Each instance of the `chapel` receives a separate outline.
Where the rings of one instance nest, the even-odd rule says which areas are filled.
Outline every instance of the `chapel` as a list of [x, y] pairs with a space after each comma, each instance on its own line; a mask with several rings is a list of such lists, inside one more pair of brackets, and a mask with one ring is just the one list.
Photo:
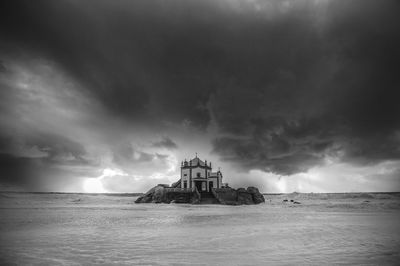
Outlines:
[[181, 164], [181, 188], [196, 188], [200, 192], [211, 192], [212, 188], [220, 188], [223, 186], [222, 181], [222, 174], [220, 170], [216, 172], [212, 172], [211, 162], [207, 163], [207, 160], [203, 161], [197, 157], [197, 153], [195, 158], [188, 161], [185, 159]]

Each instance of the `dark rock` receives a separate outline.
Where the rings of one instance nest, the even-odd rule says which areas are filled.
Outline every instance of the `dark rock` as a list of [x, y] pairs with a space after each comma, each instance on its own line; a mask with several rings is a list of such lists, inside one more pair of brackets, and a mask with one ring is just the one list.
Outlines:
[[294, 202], [293, 198], [292, 200], [291, 198], [290, 202]]
[[187, 203], [196, 204], [200, 202], [200, 194], [195, 190], [175, 188], [166, 187], [162, 185], [159, 185], [149, 190], [145, 195], [144, 195], [135, 200], [135, 203], [172, 203], [170, 202], [179, 203]]
[[286, 199], [284, 199], [283, 202], [288, 202], [288, 200]]
[[294, 201], [293, 204], [302, 204], [300, 202], [296, 201]]
[[247, 190], [252, 196], [252, 197], [254, 204], [258, 204], [266, 202], [265, 201], [264, 195], [259, 192], [258, 188], [254, 187], [248, 187]]
[[[201, 195], [197, 190], [176, 188], [168, 187], [162, 184], [160, 184], [150, 190], [142, 196], [138, 197], [134, 203], [184, 203], [197, 204], [201, 202]], [[254, 204], [258, 204], [265, 201], [264, 196], [254, 187], [250, 187], [246, 189], [240, 188], [237, 190], [230, 188], [226, 188], [212, 189], [212, 200], [210, 204], [218, 203], [228, 205], [239, 205], [244, 204], [249, 205]]]
[[243, 188], [239, 188], [238, 190], [237, 188], [237, 200], [239, 204], [251, 205], [254, 204], [253, 197], [252, 199], [252, 194], [247, 191], [247, 190]]
[[138, 197], [135, 201], [135, 203], [148, 203], [152, 202], [152, 194], [149, 194], [145, 195]]
[[135, 201], [135, 203], [143, 203], [142, 200], [144, 196], [139, 196]]
[[231, 188], [225, 188], [213, 189], [212, 191], [215, 197], [221, 204], [232, 205], [236, 205], [247, 204], [245, 205], [258, 204], [266, 201], [265, 200], [264, 196], [260, 193], [258, 189], [254, 187], [250, 187], [246, 189], [240, 188], [236, 190]]
[[153, 198], [153, 193], [154, 195], [155, 189], [157, 187], [154, 187], [152, 188], [142, 196], [140, 196], [137, 200], [136, 198], [135, 203], [148, 203], [152, 202]]
[[218, 189], [213, 189], [212, 192], [215, 197], [221, 204], [230, 205], [238, 205], [237, 196], [237, 192], [235, 189], [229, 188], [216, 188]]
[[155, 190], [152, 198], [152, 202], [155, 203], [159, 203], [166, 202], [166, 198], [165, 187], [159, 185], [155, 187]]

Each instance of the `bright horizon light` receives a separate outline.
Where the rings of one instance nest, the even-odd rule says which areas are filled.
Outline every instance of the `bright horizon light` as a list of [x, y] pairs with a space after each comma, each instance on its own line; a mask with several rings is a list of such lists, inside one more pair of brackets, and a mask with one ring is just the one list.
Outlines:
[[85, 192], [88, 193], [105, 193], [107, 192], [104, 188], [102, 183], [100, 177], [98, 178], [87, 178], [84, 182], [83, 187]]
[[129, 175], [123, 171], [119, 169], [116, 169], [106, 168], [104, 169], [103, 170], [102, 175], [96, 178], [87, 178], [83, 183], [83, 188], [85, 193], [106, 193], [110, 192], [106, 190], [103, 186], [102, 179], [105, 177], [115, 176], [119, 175], [120, 176], [124, 176]]

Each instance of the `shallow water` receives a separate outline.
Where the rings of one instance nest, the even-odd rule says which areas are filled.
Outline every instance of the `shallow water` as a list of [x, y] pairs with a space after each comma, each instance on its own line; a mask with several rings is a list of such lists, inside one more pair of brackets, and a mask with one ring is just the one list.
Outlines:
[[[57, 194], [0, 193], [0, 264], [77, 265], [81, 264], [156, 265], [312, 265], [352, 264], [373, 265], [398, 265], [400, 261], [400, 194], [294, 194], [266, 195], [266, 204], [247, 206], [152, 204], [133, 204], [135, 198], [117, 195]], [[291, 199], [302, 204], [290, 203]]]

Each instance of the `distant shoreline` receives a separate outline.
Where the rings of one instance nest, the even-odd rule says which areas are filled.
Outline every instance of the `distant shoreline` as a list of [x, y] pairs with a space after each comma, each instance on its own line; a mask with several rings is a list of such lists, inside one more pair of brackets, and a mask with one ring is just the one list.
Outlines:
[[[140, 196], [144, 194], [146, 192], [140, 193], [97, 193], [75, 192], [38, 192], [30, 191], [32, 192], [26, 191], [0, 191], [0, 193], [11, 193], [32, 194], [63, 194], [84, 195], [96, 195], [117, 196]], [[400, 194], [400, 190], [396, 192], [300, 192], [278, 193], [261, 193], [264, 195], [280, 195], [301, 194], [365, 194]]]
[[397, 191], [393, 192], [297, 192], [279, 193], [261, 193], [264, 195], [280, 195], [299, 194], [396, 194], [400, 193], [400, 191]]
[[37, 192], [19, 191], [0, 191], [0, 193], [7, 193], [34, 194], [58, 194], [77, 195], [98, 195], [117, 196], [139, 196], [145, 194], [143, 193], [95, 193], [77, 192]]

